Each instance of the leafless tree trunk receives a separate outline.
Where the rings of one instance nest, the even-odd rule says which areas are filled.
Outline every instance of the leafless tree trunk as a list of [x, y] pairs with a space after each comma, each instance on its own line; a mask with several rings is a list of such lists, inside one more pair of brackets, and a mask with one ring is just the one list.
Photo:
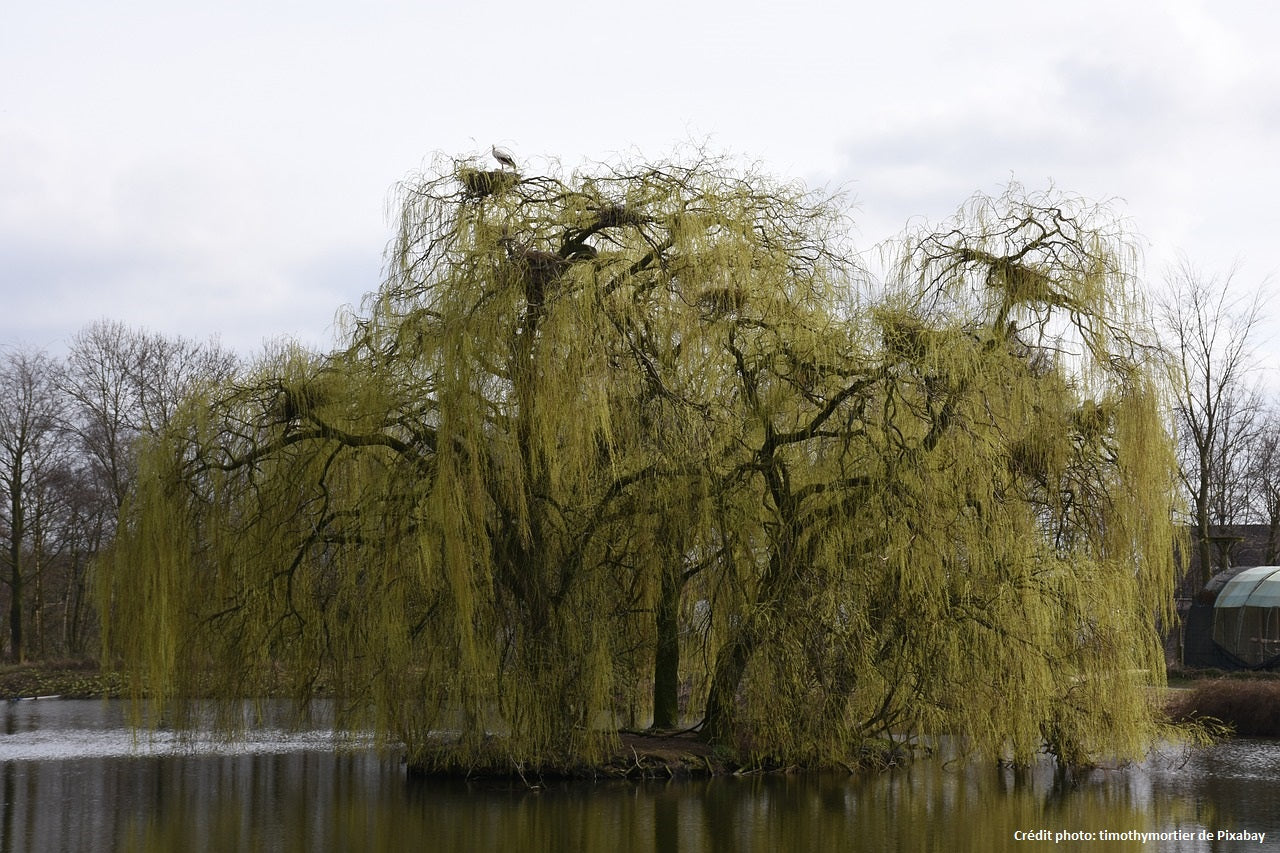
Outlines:
[[[56, 391], [60, 366], [44, 353], [19, 349], [6, 351], [0, 359], [0, 484], [4, 497], [2, 513], [6, 543], [3, 581], [9, 587], [9, 657], [16, 662], [24, 660], [27, 654], [24, 610], [28, 581], [37, 580], [36, 590], [43, 593], [36, 577], [41, 565], [41, 543], [32, 539], [41, 529], [39, 493], [63, 454], [62, 399]], [[37, 611], [42, 603], [36, 599], [33, 606]]]
[[[1235, 268], [1220, 276], [1207, 276], [1184, 259], [1167, 276], [1168, 289], [1158, 307], [1165, 328], [1171, 379], [1175, 394], [1182, 480], [1189, 498], [1200, 582], [1207, 582], [1214, 570], [1215, 526], [1240, 522], [1246, 509], [1240, 498], [1240, 482], [1250, 446], [1258, 431], [1263, 400], [1258, 387], [1253, 337], [1264, 314], [1263, 288], [1246, 291], [1237, 286]], [[1221, 550], [1218, 568], [1225, 568], [1227, 549]]]
[[1265, 413], [1251, 447], [1248, 480], [1250, 491], [1251, 519], [1267, 525], [1267, 535], [1262, 556], [1262, 564], [1275, 565], [1280, 558], [1280, 409], [1273, 407]]

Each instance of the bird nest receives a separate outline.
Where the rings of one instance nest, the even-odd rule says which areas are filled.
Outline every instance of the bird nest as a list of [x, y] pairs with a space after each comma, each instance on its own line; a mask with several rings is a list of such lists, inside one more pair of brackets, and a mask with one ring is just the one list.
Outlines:
[[516, 184], [519, 179], [518, 173], [501, 170], [494, 170], [490, 171], [474, 169], [463, 169], [458, 172], [458, 178], [469, 197], [480, 198], [503, 193]]

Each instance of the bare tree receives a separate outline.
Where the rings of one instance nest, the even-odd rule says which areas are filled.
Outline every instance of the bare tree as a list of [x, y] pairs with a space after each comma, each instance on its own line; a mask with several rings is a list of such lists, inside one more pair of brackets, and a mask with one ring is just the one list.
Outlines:
[[134, 395], [130, 390], [135, 358], [131, 332], [123, 323], [99, 321], [83, 329], [72, 340], [63, 390], [74, 404], [72, 423], [82, 449], [89, 459], [96, 478], [105, 484], [115, 509], [119, 508], [127, 491], [129, 478], [127, 453], [140, 419]]
[[221, 348], [216, 342], [200, 343], [182, 338], [170, 338], [125, 326], [120, 322], [102, 320], [89, 325], [73, 338], [63, 390], [74, 403], [73, 428], [97, 478], [103, 483], [118, 511], [131, 485], [133, 447], [139, 435], [159, 433], [169, 422], [179, 401], [202, 382], [217, 382], [233, 374], [237, 364], [234, 354]]
[[1168, 290], [1159, 303], [1159, 313], [1167, 336], [1171, 383], [1174, 388], [1182, 481], [1189, 499], [1192, 527], [1201, 582], [1207, 582], [1216, 564], [1220, 570], [1229, 564], [1229, 542], [1223, 541], [1214, 560], [1215, 527], [1241, 522], [1248, 508], [1240, 485], [1249, 450], [1259, 430], [1262, 405], [1252, 339], [1264, 315], [1263, 289], [1244, 290], [1237, 285], [1234, 266], [1221, 276], [1204, 274], [1184, 258], [1167, 276]]
[[65, 365], [40, 351], [17, 348], [0, 351], [0, 490], [4, 499], [0, 519], [2, 589], [8, 596], [8, 652], [14, 660], [54, 653], [79, 655], [87, 652], [93, 633], [93, 616], [88, 587], [88, 567], [97, 552], [114, 534], [117, 515], [133, 485], [136, 444], [141, 436], [158, 434], [171, 422], [180, 403], [205, 383], [222, 382], [237, 370], [237, 358], [214, 342], [202, 343], [131, 329], [118, 322], [100, 320], [76, 335]]
[[54, 514], [49, 515], [48, 525], [56, 525], [58, 559], [48, 602], [59, 610], [48, 630], [59, 629], [53, 640], [68, 654], [84, 654], [92, 638], [94, 614], [88, 590], [88, 568], [101, 546], [113, 538], [118, 513], [133, 485], [136, 447], [140, 437], [159, 433], [170, 423], [180, 402], [200, 385], [224, 380], [237, 370], [237, 357], [214, 342], [203, 343], [148, 332], [105, 319], [85, 327], [73, 338], [59, 390], [67, 402], [66, 425], [75, 442], [76, 456], [64, 468]]
[[62, 399], [56, 388], [61, 367], [44, 352], [19, 349], [6, 351], [0, 359], [0, 487], [3, 491], [4, 505], [0, 511], [5, 541], [3, 580], [9, 590], [9, 635], [11, 660], [25, 660], [24, 609], [28, 581], [34, 581], [40, 593], [39, 571], [47, 548], [45, 541], [46, 488], [64, 453], [62, 425]]
[[1261, 523], [1267, 525], [1267, 534], [1261, 559], [1263, 565], [1274, 565], [1280, 557], [1280, 410], [1273, 406], [1263, 414], [1250, 447], [1246, 480], [1249, 487], [1250, 519], [1255, 523]]

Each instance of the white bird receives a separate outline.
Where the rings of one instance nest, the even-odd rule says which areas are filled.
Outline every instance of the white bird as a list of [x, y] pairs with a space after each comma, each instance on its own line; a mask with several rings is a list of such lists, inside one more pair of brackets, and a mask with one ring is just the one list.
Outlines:
[[496, 159], [502, 168], [510, 167], [514, 172], [517, 168], [513, 155], [508, 151], [494, 145], [491, 149], [492, 156]]

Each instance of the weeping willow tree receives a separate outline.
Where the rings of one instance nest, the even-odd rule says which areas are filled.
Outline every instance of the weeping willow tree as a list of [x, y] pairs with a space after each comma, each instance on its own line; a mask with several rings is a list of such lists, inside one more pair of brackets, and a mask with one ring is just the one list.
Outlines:
[[1044, 744], [1069, 763], [1112, 749], [1135, 753], [1156, 733], [1145, 687], [1163, 676], [1158, 626], [1167, 614], [1173, 575], [1172, 491], [1175, 471], [1139, 293], [1125, 245], [1104, 211], [1061, 196], [1030, 196], [1015, 186], [1002, 199], [976, 198], [950, 224], [906, 237], [896, 275], [871, 304], [817, 317], [766, 311], [727, 330], [723, 339], [739, 430], [724, 457], [735, 542], [722, 576], [739, 594], [723, 609], [705, 713], [707, 735], [765, 760], [829, 762], [884, 731], [963, 732], [974, 750], [1026, 761]]
[[[416, 765], [544, 767], [597, 758], [608, 745], [610, 714], [634, 699], [636, 682], [661, 681], [664, 701], [678, 685], [678, 604], [684, 580], [711, 562], [709, 436], [717, 354], [699, 340], [704, 322], [733, 312], [754, 279], [782, 292], [792, 287], [788, 271], [816, 267], [830, 255], [810, 224], [837, 216], [799, 191], [700, 161], [585, 176], [512, 179], [452, 163], [406, 186], [389, 280], [352, 323], [346, 346], [322, 358], [279, 353], [219, 400], [192, 400], [188, 421], [152, 447], [108, 576], [112, 648], [134, 663], [162, 700], [206, 693], [235, 698], [281, 678], [303, 699], [319, 684], [336, 691], [344, 725], [369, 725], [405, 741]], [[436, 730], [460, 733], [439, 752]]]
[[1121, 242], [1098, 213], [1071, 199], [1010, 195], [974, 201], [945, 229], [908, 236], [896, 277], [871, 296], [845, 242], [844, 212], [837, 202], [704, 157], [689, 162], [607, 168], [564, 176], [523, 176], [448, 160], [405, 185], [387, 280], [350, 322], [341, 347], [325, 355], [282, 349], [221, 390], [193, 398], [170, 430], [148, 446], [101, 589], [106, 641], [167, 713], [202, 695], [233, 701], [284, 685], [303, 707], [319, 688], [334, 694], [340, 728], [368, 728], [407, 745], [411, 765], [428, 770], [544, 769], [600, 760], [620, 726], [702, 719], [701, 732], [745, 760], [817, 763], [842, 760], [885, 732], [964, 733], [977, 750], [1024, 759], [1046, 744], [1067, 761], [1141, 746], [1155, 724], [1141, 687], [1162, 672], [1155, 627], [1172, 585], [1172, 456], [1146, 358], [1140, 302]]
[[877, 313], [884, 337], [882, 403], [873, 429], [883, 491], [869, 508], [890, 542], [881, 555], [886, 569], [868, 593], [886, 604], [873, 648], [888, 665], [881, 708], [926, 732], [962, 730], [976, 748], [1026, 761], [1042, 743], [1069, 764], [1112, 750], [1134, 755], [1155, 733], [1144, 687], [1164, 677], [1158, 626], [1170, 618], [1175, 461], [1164, 425], [1167, 412], [1153, 378], [1154, 351], [1127, 249], [1106, 212], [1064, 196], [1028, 196], [1016, 187], [1001, 199], [976, 198], [947, 227], [907, 239], [898, 290]]

